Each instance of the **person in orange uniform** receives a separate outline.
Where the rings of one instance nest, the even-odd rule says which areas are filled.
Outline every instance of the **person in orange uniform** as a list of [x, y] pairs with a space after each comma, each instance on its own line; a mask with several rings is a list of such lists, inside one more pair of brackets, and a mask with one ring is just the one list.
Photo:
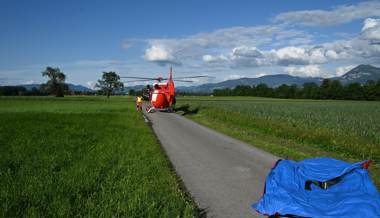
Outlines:
[[139, 95], [136, 99], [136, 107], [137, 111], [142, 111], [142, 105], [143, 101], [142, 103], [142, 97], [140, 96]]

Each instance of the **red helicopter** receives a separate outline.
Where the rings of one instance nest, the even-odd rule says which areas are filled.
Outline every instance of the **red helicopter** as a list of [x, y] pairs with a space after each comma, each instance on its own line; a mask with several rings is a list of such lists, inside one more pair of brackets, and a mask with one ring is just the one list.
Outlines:
[[[155, 78], [141, 77], [130, 77], [124, 76], [119, 78], [137, 79], [136, 80], [126, 81], [124, 82], [138, 82], [155, 80], [157, 82], [153, 84], [153, 89], [148, 84], [146, 89], [143, 90], [143, 94], [145, 100], [149, 100], [151, 105], [145, 108], [149, 112], [155, 112], [156, 110], [163, 111], [173, 112], [173, 106], [176, 102], [174, 81], [183, 82], [194, 82], [191, 80], [186, 80], [193, 78], [204, 78], [210, 76], [194, 76], [182, 77], [172, 78], [172, 67], [170, 67], [169, 78], [165, 78], [159, 77]], [[167, 80], [167, 82], [161, 82]]]

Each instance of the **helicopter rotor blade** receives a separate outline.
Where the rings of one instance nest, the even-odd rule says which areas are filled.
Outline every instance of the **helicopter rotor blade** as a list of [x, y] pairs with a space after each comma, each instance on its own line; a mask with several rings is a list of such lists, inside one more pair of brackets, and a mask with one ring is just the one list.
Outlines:
[[173, 79], [173, 81], [180, 82], [193, 82], [195, 81], [189, 80], [175, 79]]
[[122, 81], [123, 83], [136, 82], [150, 81], [153, 81], [150, 79], [139, 79], [137, 80], [132, 80], [126, 81]]
[[157, 78], [144, 77], [140, 77], [128, 76], [123, 76], [119, 77], [122, 78], [137, 79], [141, 79], [152, 80], [156, 80]]
[[192, 76], [178, 77], [172, 78], [175, 79], [184, 79], [199, 78], [214, 78], [210, 76], [199, 75], [201, 76]]

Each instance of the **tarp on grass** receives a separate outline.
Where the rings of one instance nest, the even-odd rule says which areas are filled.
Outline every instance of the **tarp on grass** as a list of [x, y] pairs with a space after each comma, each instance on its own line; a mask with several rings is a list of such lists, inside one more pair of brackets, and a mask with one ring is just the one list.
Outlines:
[[380, 217], [380, 196], [376, 188], [372, 182], [368, 173], [367, 168], [370, 162], [364, 161], [358, 163], [352, 164], [343, 161], [330, 158], [313, 158], [297, 162], [289, 160], [281, 160], [277, 162], [267, 177], [263, 196], [258, 202], [252, 205], [255, 210], [264, 215], [273, 215], [278, 214], [282, 215], [289, 214], [304, 217], [333, 218], [348, 217], [352, 218], [375, 217]]

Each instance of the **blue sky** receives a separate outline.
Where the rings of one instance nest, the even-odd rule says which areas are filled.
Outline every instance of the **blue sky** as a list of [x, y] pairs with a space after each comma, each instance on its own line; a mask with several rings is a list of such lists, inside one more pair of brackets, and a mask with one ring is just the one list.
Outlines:
[[280, 1], [269, 0], [265, 1], [144, 1], [71, 1], [37, 0], [31, 1], [9, 0], [0, 0], [0, 85], [36, 83], [44, 82], [40, 72], [47, 66], [59, 67], [67, 76], [67, 81], [92, 87], [103, 71], [115, 71], [122, 75], [139, 76], [153, 76], [166, 75], [170, 66], [173, 65], [175, 75], [208, 75], [216, 77], [210, 80], [195, 81], [195, 83], [213, 82], [242, 77], [256, 77], [264, 75], [284, 73], [299, 76], [314, 76], [331, 77], [340, 75], [358, 64], [364, 63], [378, 65], [380, 61], [380, 1], [306, 1], [302, 0]]

